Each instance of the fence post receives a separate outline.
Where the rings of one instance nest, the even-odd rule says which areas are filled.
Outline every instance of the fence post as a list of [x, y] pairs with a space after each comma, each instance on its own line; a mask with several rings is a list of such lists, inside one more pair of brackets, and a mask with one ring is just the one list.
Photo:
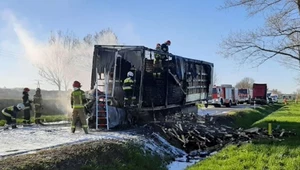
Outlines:
[[271, 136], [272, 134], [272, 124], [270, 123], [268, 123], [268, 135]]

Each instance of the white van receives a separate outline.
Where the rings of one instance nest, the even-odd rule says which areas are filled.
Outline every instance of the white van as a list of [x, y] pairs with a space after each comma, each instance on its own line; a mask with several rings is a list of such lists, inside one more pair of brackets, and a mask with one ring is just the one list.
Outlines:
[[270, 97], [274, 103], [278, 103], [278, 94], [271, 94]]

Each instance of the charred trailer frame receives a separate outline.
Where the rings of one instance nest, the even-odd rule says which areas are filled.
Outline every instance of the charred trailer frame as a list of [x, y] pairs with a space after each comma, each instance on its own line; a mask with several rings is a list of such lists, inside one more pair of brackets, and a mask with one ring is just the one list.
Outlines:
[[[199, 60], [185, 58], [168, 53], [169, 54], [142, 46], [108, 45], [95, 45], [93, 60], [93, 64], [91, 82], [91, 89], [95, 88], [97, 74], [101, 78], [108, 77], [108, 90], [99, 89], [107, 94], [110, 100], [108, 110], [110, 129], [120, 125], [128, 123], [128, 116], [141, 118], [137, 122], [148, 122], [153, 120], [162, 119], [169, 113], [178, 112], [197, 112], [197, 108], [196, 103], [207, 102], [208, 98], [212, 91], [213, 73], [214, 64]], [[123, 103], [124, 93], [122, 89], [123, 81], [127, 76], [127, 71], [134, 71], [134, 76], [135, 86], [133, 94], [136, 98], [137, 103], [137, 107], [127, 108], [123, 108]], [[155, 53], [167, 58], [162, 64], [161, 73], [161, 78], [154, 77], [153, 73], [156, 67], [153, 65]]]

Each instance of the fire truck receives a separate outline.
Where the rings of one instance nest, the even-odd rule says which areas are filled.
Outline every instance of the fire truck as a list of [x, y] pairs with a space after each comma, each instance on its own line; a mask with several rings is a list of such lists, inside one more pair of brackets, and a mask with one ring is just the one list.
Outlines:
[[214, 105], [216, 107], [220, 107], [223, 105], [227, 107], [231, 107], [233, 105], [237, 105], [238, 101], [238, 93], [237, 89], [235, 89], [232, 85], [226, 84], [222, 84], [224, 85], [218, 86], [214, 85], [212, 92], [212, 96], [210, 100], [208, 100], [208, 104], [210, 105]]
[[253, 91], [252, 89], [240, 88], [242, 89], [238, 89], [238, 104], [242, 104], [245, 103], [250, 104], [250, 102]]

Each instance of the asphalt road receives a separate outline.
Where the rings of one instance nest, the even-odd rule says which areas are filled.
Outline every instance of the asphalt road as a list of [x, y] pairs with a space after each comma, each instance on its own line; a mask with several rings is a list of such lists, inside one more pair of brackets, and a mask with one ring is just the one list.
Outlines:
[[[240, 104], [242, 105], [232, 106], [230, 108], [223, 106], [218, 108], [213, 106], [209, 106], [209, 107], [198, 112], [198, 114], [202, 115], [203, 114], [216, 115], [225, 114], [231, 111], [235, 111], [247, 109], [255, 107], [253, 105], [245, 104]], [[257, 108], [260, 105], [256, 105]]]

